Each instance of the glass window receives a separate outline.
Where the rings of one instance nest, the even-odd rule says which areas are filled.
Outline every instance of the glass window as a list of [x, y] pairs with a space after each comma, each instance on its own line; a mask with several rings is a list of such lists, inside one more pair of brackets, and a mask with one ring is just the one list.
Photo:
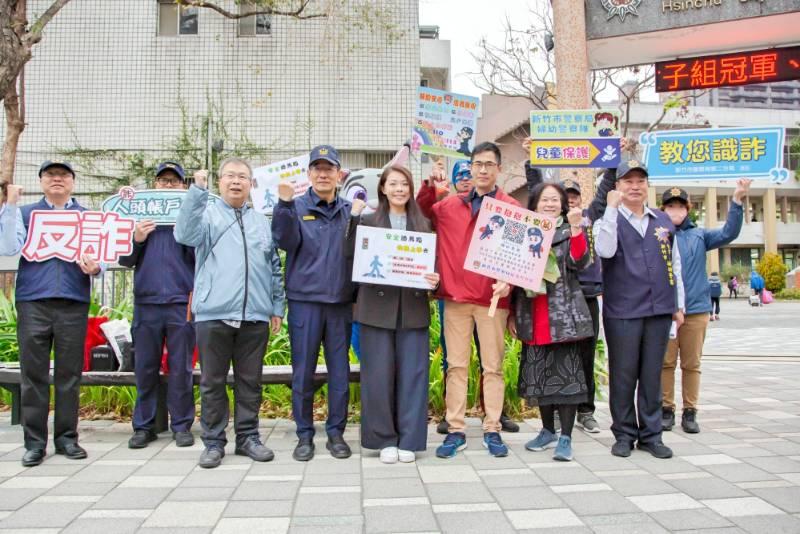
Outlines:
[[[267, 14], [257, 14], [257, 15], [246, 17], [239, 19], [239, 36], [246, 36], [271, 35], [271, 16]], [[248, 13], [253, 11], [257, 8], [250, 2], [241, 2], [239, 6], [240, 14]]]
[[199, 8], [190, 6], [180, 6], [176, 4], [174, 0], [159, 0], [158, 23], [158, 36], [198, 35], [198, 29]]

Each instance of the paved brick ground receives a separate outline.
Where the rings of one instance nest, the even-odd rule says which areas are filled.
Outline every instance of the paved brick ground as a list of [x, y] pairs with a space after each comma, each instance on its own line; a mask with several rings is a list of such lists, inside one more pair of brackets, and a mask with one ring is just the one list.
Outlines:
[[[263, 421], [263, 435], [277, 454], [274, 462], [260, 465], [232, 454], [232, 445], [222, 467], [209, 472], [195, 467], [202, 447], [177, 449], [166, 434], [145, 450], [128, 450], [129, 424], [84, 421], [81, 425], [82, 443], [91, 453], [86, 461], [71, 461], [51, 454], [42, 466], [30, 469], [21, 468], [21, 431], [9, 425], [7, 413], [0, 416], [0, 528], [32, 532], [285, 532], [508, 532], [516, 531], [601, 532], [800, 532], [800, 359], [795, 362], [753, 361], [705, 362], [700, 434], [666, 433], [665, 441], [677, 454], [672, 460], [657, 460], [639, 451], [626, 460], [609, 454], [610, 431], [591, 436], [575, 430], [575, 461], [567, 464], [553, 462], [549, 452], [530, 453], [523, 446], [539, 430], [539, 420], [526, 421], [521, 433], [504, 435], [513, 452], [505, 459], [492, 459], [481, 446], [478, 420], [469, 421], [469, 448], [452, 461], [438, 460], [432, 453], [440, 438], [430, 428], [429, 449], [415, 464], [382, 465], [375, 452], [358, 450], [358, 428], [348, 429], [346, 437], [355, 446], [353, 458], [342, 461], [328, 457], [321, 437], [317, 444], [317, 457], [307, 465], [291, 460], [295, 429], [290, 421]], [[602, 402], [598, 419], [606, 429], [610, 419]]]

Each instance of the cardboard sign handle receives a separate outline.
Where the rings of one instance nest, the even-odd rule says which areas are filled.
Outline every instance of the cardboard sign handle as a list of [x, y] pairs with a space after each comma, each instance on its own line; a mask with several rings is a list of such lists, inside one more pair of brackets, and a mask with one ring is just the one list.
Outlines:
[[499, 301], [500, 297], [496, 293], [492, 298], [488, 312], [488, 316], [493, 318], [495, 315]]

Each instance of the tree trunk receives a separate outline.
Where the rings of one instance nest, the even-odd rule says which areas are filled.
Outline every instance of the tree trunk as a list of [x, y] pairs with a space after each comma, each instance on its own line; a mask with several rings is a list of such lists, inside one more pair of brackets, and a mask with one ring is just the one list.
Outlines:
[[[4, 105], [6, 124], [5, 141], [4, 139], [2, 154], [0, 157], [0, 186], [9, 183], [13, 183], [13, 178], [16, 159], [18, 142], [25, 126], [23, 114], [24, 98], [24, 92], [21, 98], [18, 94], [16, 84], [12, 83], [4, 98]], [[3, 187], [3, 196], [5, 196], [5, 190]]]
[[[13, 182], [13, 178], [19, 138], [25, 126], [24, 119], [24, 92], [22, 70], [25, 64], [31, 57], [30, 48], [25, 45], [22, 40], [27, 22], [26, 17], [26, 0], [11, 0], [0, 2], [0, 54], [4, 61], [0, 62], [0, 93], [3, 97], [6, 123], [5, 139], [0, 157], [0, 186]], [[17, 79], [20, 80], [20, 94], [17, 90]], [[6, 189], [3, 187], [3, 197]]]

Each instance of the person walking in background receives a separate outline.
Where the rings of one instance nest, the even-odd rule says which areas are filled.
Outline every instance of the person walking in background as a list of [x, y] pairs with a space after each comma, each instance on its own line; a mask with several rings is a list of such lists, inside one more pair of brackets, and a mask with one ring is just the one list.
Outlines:
[[729, 295], [729, 299], [734, 297], [734, 299], [738, 298], [738, 291], [739, 283], [737, 277], [735, 276], [731, 276], [728, 282]]
[[765, 282], [762, 276], [755, 270], [750, 273], [750, 286], [753, 294], [758, 296], [758, 305], [759, 307], [763, 306], [763, 292], [765, 288]]
[[720, 300], [722, 293], [722, 288], [721, 281], [717, 272], [712, 272], [708, 280], [710, 291], [710, 297], [712, 305], [712, 309], [710, 313], [710, 321], [719, 321], [720, 305]]

